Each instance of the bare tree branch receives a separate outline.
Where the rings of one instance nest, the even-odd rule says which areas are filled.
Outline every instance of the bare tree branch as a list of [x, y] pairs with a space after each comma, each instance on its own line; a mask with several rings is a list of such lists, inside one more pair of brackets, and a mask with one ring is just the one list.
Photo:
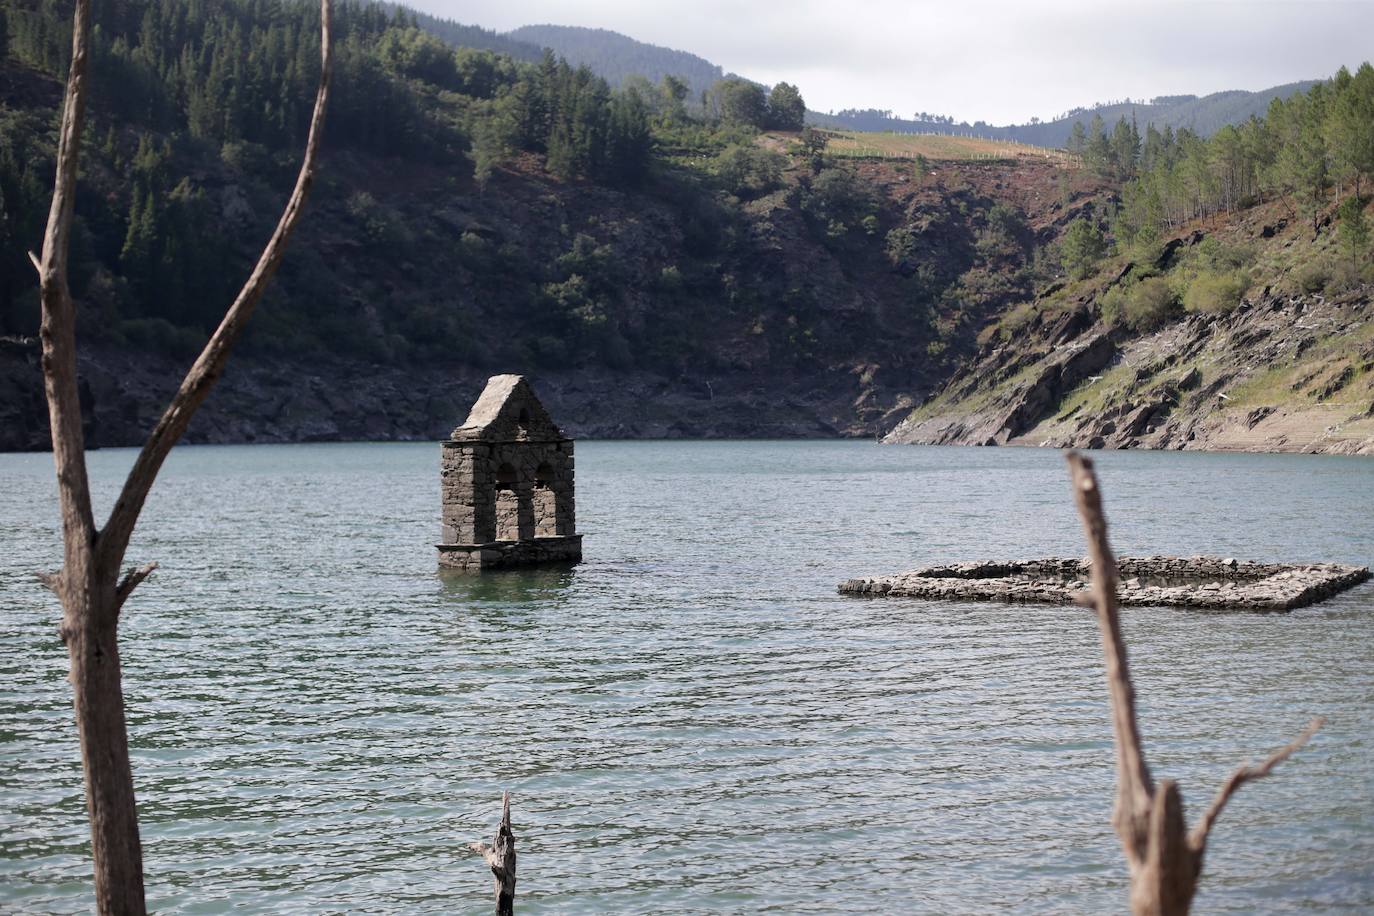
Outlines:
[[64, 576], [83, 576], [90, 572], [88, 551], [95, 534], [85, 456], [76, 363], [75, 312], [67, 281], [70, 228], [75, 201], [80, 144], [87, 95], [88, 43], [90, 28], [89, 0], [78, 0], [74, 8], [72, 52], [59, 137], [53, 196], [38, 268], [42, 311], [40, 330], [44, 384], [48, 407], [64, 539]]
[[158, 568], [158, 563], [154, 561], [136, 569], [130, 568], [126, 573], [123, 579], [117, 587], [115, 597], [116, 611], [121, 608], [136, 587]]
[[54, 572], [38, 572], [34, 574], [40, 584], [55, 594], [60, 594], [61, 582], [61, 571]]
[[321, 0], [321, 74], [304, 157], [297, 182], [273, 234], [247, 281], [188, 373], [142, 449], [113, 508], [101, 539], [101, 562], [118, 566], [122, 560], [134, 527], [162, 463], [183, 434], [192, 416], [223, 372], [232, 349], [282, 259], [287, 242], [299, 220], [314, 179], [332, 73], [331, 22], [331, 1]]
[[284, 244], [298, 220], [313, 177], [331, 74], [330, 0], [321, 0], [321, 76], [302, 172], [281, 219], [256, 268], [190, 372], [137, 459], [104, 532], [96, 531], [91, 504], [78, 385], [74, 305], [66, 278], [85, 103], [91, 21], [89, 0], [74, 0], [71, 64], [63, 107], [52, 202], [40, 259], [33, 259], [39, 272], [43, 379], [49, 414], [63, 531], [64, 561], [60, 572], [43, 577], [63, 601], [63, 617], [58, 633], [67, 649], [77, 732], [80, 742], [94, 871], [95, 910], [102, 915], [146, 913], [140, 837], [123, 699], [117, 625], [120, 606], [154, 566], [131, 570], [119, 582], [119, 573], [133, 528], [159, 467], [220, 373], [231, 349], [281, 259]]
[[1107, 526], [1098, 485], [1091, 460], [1071, 451], [1066, 455], [1070, 468], [1075, 498], [1087, 540], [1092, 568], [1092, 598], [1097, 614], [1105, 658], [1118, 770], [1118, 792], [1114, 817], [1128, 855], [1136, 862], [1144, 857], [1154, 787], [1141, 743], [1135, 707], [1135, 698], [1116, 600], [1117, 565], [1109, 544]]
[[1231, 776], [1191, 834], [1187, 829], [1180, 790], [1172, 779], [1162, 779], [1157, 786], [1151, 782], [1138, 731], [1132, 686], [1116, 600], [1117, 567], [1110, 549], [1098, 482], [1090, 460], [1073, 452], [1067, 454], [1077, 507], [1087, 536], [1091, 560], [1093, 590], [1086, 603], [1097, 610], [1104, 651], [1117, 758], [1118, 784], [1113, 824], [1121, 840], [1130, 870], [1130, 905], [1133, 916], [1187, 916], [1202, 870], [1207, 836], [1226, 802], [1245, 783], [1262, 777], [1303, 745], [1324, 722], [1316, 718], [1301, 736], [1273, 753], [1260, 767], [1242, 767]]
[[39, 273], [41, 278], [42, 270], [42, 264], [38, 256], [33, 251], [27, 251], [28, 258], [34, 267]]
[[1209, 807], [1189, 834], [1189, 844], [1196, 851], [1200, 852], [1204, 849], [1211, 830], [1220, 814], [1231, 797], [1245, 784], [1265, 777], [1278, 765], [1307, 743], [1325, 723], [1325, 717], [1316, 716], [1294, 740], [1276, 750], [1258, 766], [1243, 766], [1234, 771], [1218, 792]]

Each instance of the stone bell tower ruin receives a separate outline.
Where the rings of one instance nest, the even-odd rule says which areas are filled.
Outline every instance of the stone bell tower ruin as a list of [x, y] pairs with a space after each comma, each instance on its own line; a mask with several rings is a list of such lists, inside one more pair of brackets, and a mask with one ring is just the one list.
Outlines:
[[581, 560], [581, 535], [575, 533], [573, 441], [563, 435], [521, 375], [492, 376], [467, 418], [441, 445], [441, 491], [442, 525], [438, 564], [445, 568], [475, 570]]

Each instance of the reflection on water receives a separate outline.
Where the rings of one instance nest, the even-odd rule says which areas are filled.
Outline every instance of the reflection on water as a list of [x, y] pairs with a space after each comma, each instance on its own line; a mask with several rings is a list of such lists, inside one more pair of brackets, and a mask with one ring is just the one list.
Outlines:
[[[578, 504], [588, 560], [577, 567], [473, 576], [436, 573], [437, 447], [425, 444], [180, 449], [168, 463], [129, 558], [163, 562], [124, 612], [126, 683], [152, 906], [162, 912], [246, 910], [485, 912], [491, 882], [461, 843], [492, 834], [502, 788], [513, 791], [523, 909], [556, 913], [826, 911], [854, 908], [903, 912], [1121, 912], [1126, 874], [1109, 821], [1114, 772], [1097, 633], [1091, 615], [1079, 608], [847, 600], [834, 593], [841, 578], [978, 558], [1082, 555], [1062, 458], [1045, 450], [885, 449], [862, 443], [580, 443]], [[1124, 621], [1153, 771], [1179, 779], [1194, 816], [1232, 767], [1288, 739], [1316, 712], [1330, 721], [1310, 747], [1235, 798], [1213, 835], [1199, 912], [1374, 910], [1374, 676], [1374, 587], [1369, 585], [1290, 615], [1204, 615], [1176, 609], [1129, 609]], [[60, 556], [49, 455], [0, 457], [0, 912], [89, 912], [90, 890], [81, 782], [55, 607], [29, 576]], [[1374, 463], [1367, 459], [1119, 453], [1098, 460], [1118, 552], [1370, 563], [1374, 558]], [[113, 449], [92, 456], [94, 486], [107, 507], [132, 453]]]
[[436, 572], [440, 586], [440, 599], [447, 603], [524, 603], [536, 601], [558, 601], [573, 585], [576, 565], [570, 563], [531, 568], [520, 568], [499, 571], [499, 574], [485, 574], [440, 568]]

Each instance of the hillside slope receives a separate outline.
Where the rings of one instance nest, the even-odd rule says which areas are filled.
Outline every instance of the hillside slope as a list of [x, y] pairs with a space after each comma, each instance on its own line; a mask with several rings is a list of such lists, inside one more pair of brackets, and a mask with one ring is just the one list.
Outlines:
[[[1340, 454], [1374, 454], [1374, 287], [1364, 282], [1328, 283], [1313, 266], [1331, 262], [1333, 243], [1329, 229], [1314, 240], [1310, 227], [1288, 219], [1284, 207], [1271, 205], [1198, 226], [1169, 240], [1156, 264], [1113, 262], [1100, 278], [1042, 303], [1012, 334], [995, 337], [936, 395], [884, 437], [888, 443], [1318, 452]], [[1210, 244], [1255, 246], [1255, 291], [1230, 313], [1185, 312], [1151, 330], [1137, 331], [1102, 320], [1101, 301], [1139, 269], [1178, 270], [1191, 254]]]
[[[308, 213], [218, 392], [189, 433], [192, 442], [436, 437], [453, 428], [486, 375], [514, 371], [533, 376], [573, 434], [602, 436], [874, 436], [887, 429], [974, 349], [977, 327], [1031, 292], [1043, 267], [1036, 257], [1062, 231], [1061, 174], [1047, 163], [951, 163], [923, 176], [911, 163], [812, 161], [789, 136], [764, 140], [747, 129], [669, 114], [652, 122], [602, 82], [557, 62], [528, 64], [446, 48], [371, 8], [343, 7], [338, 24], [346, 37], [321, 168]], [[77, 211], [72, 283], [80, 310], [81, 367], [94, 444], [138, 443], [269, 235], [299, 154], [299, 111], [272, 107], [292, 95], [267, 78], [231, 85], [211, 62], [238, 56], [276, 66], [292, 30], [308, 35], [308, 7], [288, 3], [271, 23], [257, 21], [258, 0], [196, 8], [199, 56], [176, 51], [181, 23], [139, 22], [147, 2], [102, 10], [99, 78], [124, 72], [94, 99]], [[0, 235], [13, 240], [0, 253], [0, 449], [41, 448], [48, 441], [37, 368], [37, 301], [25, 249], [36, 245], [46, 217], [62, 59], [48, 9], [14, 18], [9, 58], [0, 64]], [[502, 141], [477, 176], [480, 143], [512, 121], [540, 128]], [[601, 147], [569, 146], [570, 138], [597, 138]], [[281, 60], [296, 82], [312, 75]], [[629, 124], [617, 144], [603, 130]], [[209, 36], [240, 35], [241, 49]]]
[[[1011, 244], [979, 247], [990, 211], [999, 205], [1026, 214], [1028, 237], [1057, 237], [1057, 170], [1040, 163], [941, 163], [939, 175], [919, 184], [901, 164], [859, 162], [855, 175], [873, 189], [874, 232], [832, 238], [802, 210], [806, 169], [788, 171], [785, 186], [717, 217], [728, 246], [701, 252], [692, 220], [662, 188], [628, 192], [551, 181], [533, 161], [496, 175], [483, 194], [451, 188], [441, 173], [417, 169], [373, 191], [375, 214], [405, 214], [412, 250], [398, 258], [367, 243], [367, 224], [349, 209], [353, 190], [379, 167], [371, 157], [326, 155], [323, 182], [294, 242], [278, 286], [255, 321], [256, 344], [243, 349], [189, 431], [190, 442], [306, 441], [439, 438], [459, 422], [487, 376], [504, 370], [528, 373], [570, 434], [594, 437], [820, 437], [881, 435], [943, 380], [956, 359], [973, 351], [975, 330], [1029, 290], [1017, 277], [1028, 257]], [[86, 335], [81, 366], [94, 443], [110, 446], [140, 442], [185, 367], [187, 359], [95, 335]], [[578, 264], [590, 283], [616, 283], [617, 299], [605, 302], [628, 349], [596, 350], [572, 337], [539, 335], [540, 318], [520, 297], [518, 277], [533, 263]], [[400, 361], [262, 345], [289, 316], [303, 270], [334, 291], [335, 322], [372, 329], [374, 344], [428, 354]], [[43, 448], [47, 434], [34, 338], [11, 339], [0, 346], [0, 450]], [[436, 325], [409, 324], [398, 339], [385, 313], [417, 299], [459, 312], [468, 333], [451, 339]], [[205, 185], [221, 201], [248, 199], [262, 216], [270, 204], [231, 174], [212, 174]], [[894, 265], [883, 249], [888, 229], [910, 229], [909, 260]], [[959, 309], [940, 307], [942, 290], [962, 303]]]

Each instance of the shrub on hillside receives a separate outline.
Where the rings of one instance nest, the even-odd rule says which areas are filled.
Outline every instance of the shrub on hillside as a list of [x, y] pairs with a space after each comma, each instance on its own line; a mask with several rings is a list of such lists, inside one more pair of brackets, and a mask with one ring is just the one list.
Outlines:
[[1299, 292], [1310, 294], [1320, 292], [1326, 287], [1331, 277], [1330, 265], [1322, 261], [1313, 260], [1303, 263], [1294, 272], [1293, 278]]
[[1246, 274], [1239, 270], [1224, 271], [1205, 271], [1196, 275], [1188, 285], [1183, 297], [1183, 305], [1188, 312], [1218, 313], [1228, 313], [1237, 306], [1248, 289], [1250, 282]]
[[729, 146], [714, 158], [711, 170], [720, 180], [726, 190], [738, 197], [749, 199], [762, 195], [782, 186], [782, 177], [787, 159], [779, 153], [755, 147], [751, 144]]
[[1103, 296], [1100, 307], [1105, 321], [1137, 331], [1153, 330], [1167, 322], [1176, 311], [1177, 297], [1164, 277], [1152, 277], [1141, 280], [1128, 288], [1118, 287], [1111, 289]]

